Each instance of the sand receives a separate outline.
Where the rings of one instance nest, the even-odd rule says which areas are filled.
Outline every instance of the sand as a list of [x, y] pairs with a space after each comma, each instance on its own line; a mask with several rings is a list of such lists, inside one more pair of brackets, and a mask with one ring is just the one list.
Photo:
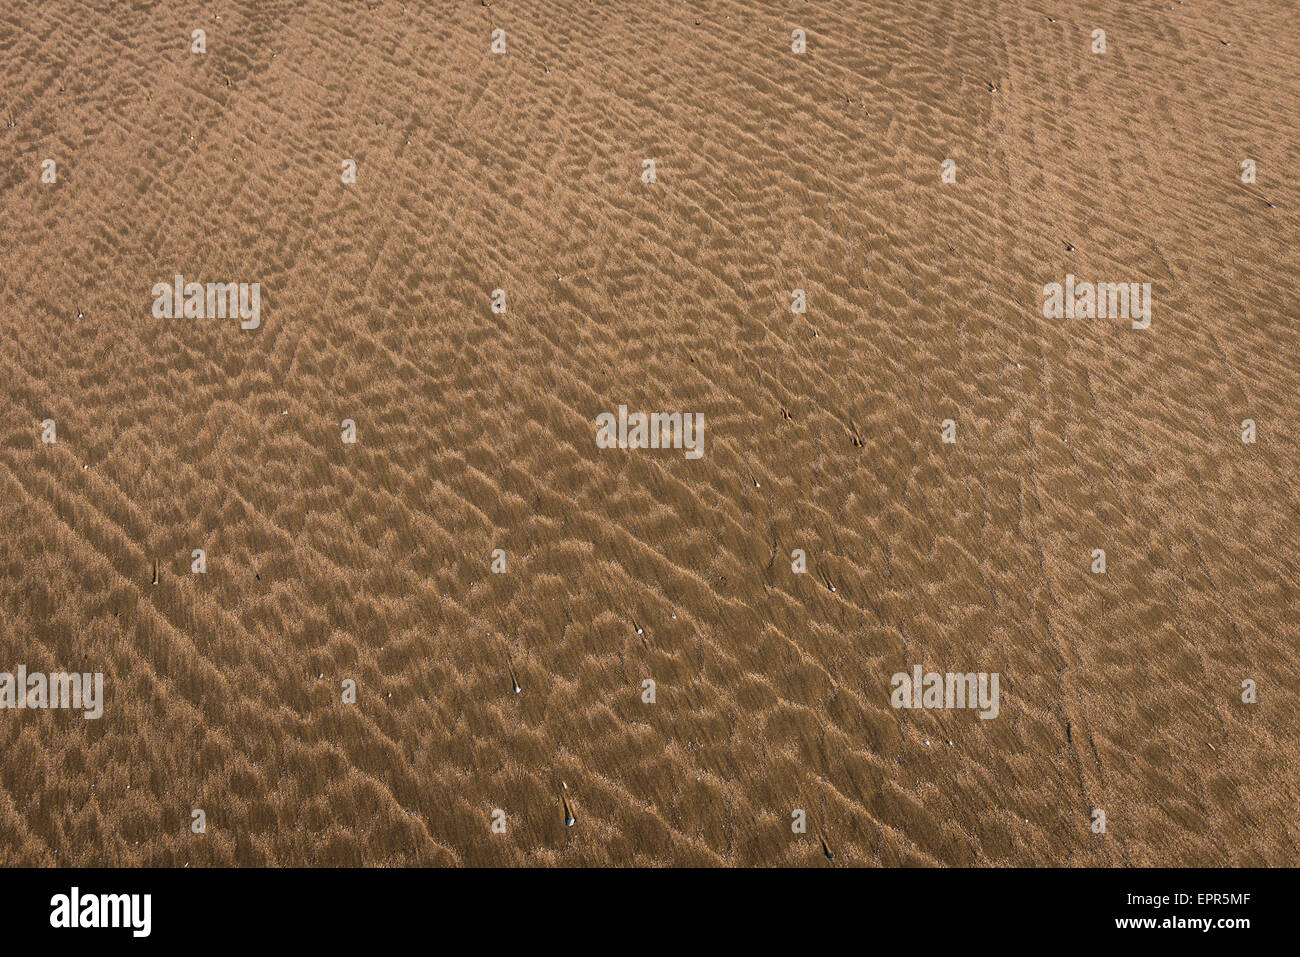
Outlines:
[[[0, 10], [0, 671], [103, 673], [103, 717], [56, 708], [0, 710], [0, 862], [11, 865], [1283, 865], [1297, 862], [1300, 741], [1300, 439], [1299, 29], [1292, 4], [1107, 0], [794, 2], [513, 0], [438, 2], [17, 0]], [[892, 707], [891, 678], [914, 669], [999, 675], [999, 712]], [[1151, 320], [1044, 317], [1044, 286], [1066, 280], [1151, 283]], [[596, 417], [619, 408], [702, 415], [703, 450], [597, 447]], [[259, 283], [260, 321], [154, 316], [155, 284]]]

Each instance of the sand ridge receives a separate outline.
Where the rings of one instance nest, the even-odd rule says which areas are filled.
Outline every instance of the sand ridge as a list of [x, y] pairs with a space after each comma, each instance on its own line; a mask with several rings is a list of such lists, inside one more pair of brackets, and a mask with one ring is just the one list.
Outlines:
[[[0, 711], [0, 862], [45, 865], [511, 865], [1292, 864], [1297, 842], [1297, 406], [1300, 378], [1295, 9], [1276, 3], [978, 2], [415, 2], [19, 3], [0, 11], [4, 163], [0, 163], [0, 670], [103, 672], [103, 718], [53, 710]], [[890, 707], [890, 676], [914, 667], [1001, 675], [999, 714]], [[1043, 287], [1067, 277], [1152, 283], [1152, 322], [1043, 318]], [[151, 288], [179, 274], [192, 281], [260, 283], [261, 323], [153, 316]], [[705, 452], [597, 446], [597, 416], [620, 408], [700, 414]]]

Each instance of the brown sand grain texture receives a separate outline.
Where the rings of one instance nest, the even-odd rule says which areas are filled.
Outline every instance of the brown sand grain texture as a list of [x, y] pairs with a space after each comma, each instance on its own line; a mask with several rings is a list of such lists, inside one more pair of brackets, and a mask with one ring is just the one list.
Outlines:
[[[1300, 256], [1300, 24], [1294, 3], [1124, 0], [782, 2], [517, 0], [434, 2], [16, 0], [0, 17], [0, 670], [103, 672], [105, 713], [0, 709], [0, 862], [11, 865], [1284, 865], [1297, 863], [1300, 713]], [[891, 676], [914, 668], [1001, 675], [999, 715], [891, 708]], [[1066, 278], [1152, 283], [1152, 322], [1043, 318], [1043, 287]], [[152, 316], [153, 286], [174, 277], [261, 284], [261, 323]], [[596, 447], [596, 417], [619, 408], [702, 414], [705, 452]]]

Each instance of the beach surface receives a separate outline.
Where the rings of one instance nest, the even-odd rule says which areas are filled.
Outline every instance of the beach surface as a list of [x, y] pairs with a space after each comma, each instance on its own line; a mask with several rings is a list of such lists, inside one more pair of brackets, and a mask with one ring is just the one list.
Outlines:
[[[1293, 4], [1107, 0], [794, 2], [509, 0], [442, 2], [16, 0], [0, 12], [0, 672], [103, 674], [102, 717], [67, 708], [0, 708], [0, 861], [2, 865], [1295, 865], [1300, 834], [1300, 187], [1300, 15]], [[917, 669], [999, 676], [996, 717], [968, 707], [894, 707], [892, 681]], [[702, 450], [599, 446], [597, 418], [620, 408], [698, 416]], [[1073, 282], [1150, 284], [1148, 327], [1126, 317], [1045, 317], [1046, 287]], [[259, 285], [258, 320], [159, 315], [156, 293], [176, 278]]]

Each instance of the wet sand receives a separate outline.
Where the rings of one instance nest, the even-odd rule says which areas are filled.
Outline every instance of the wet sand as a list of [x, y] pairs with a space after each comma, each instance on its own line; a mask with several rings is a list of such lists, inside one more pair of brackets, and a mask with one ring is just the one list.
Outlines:
[[[1269, 2], [578, 2], [570, 0], [153, 3], [19, 2], [0, 14], [0, 670], [103, 672], [105, 713], [0, 709], [0, 863], [38, 865], [1293, 865], [1300, 835], [1300, 464], [1300, 188], [1300, 36], [1294, 6]], [[1043, 286], [1067, 277], [1152, 284], [1151, 328], [1117, 318], [1045, 319]], [[914, 668], [1000, 675], [1000, 711], [892, 708], [890, 678]], [[152, 288], [178, 274], [192, 281], [260, 283], [261, 321], [154, 317]], [[704, 451], [597, 447], [596, 417], [619, 408], [702, 415]]]

